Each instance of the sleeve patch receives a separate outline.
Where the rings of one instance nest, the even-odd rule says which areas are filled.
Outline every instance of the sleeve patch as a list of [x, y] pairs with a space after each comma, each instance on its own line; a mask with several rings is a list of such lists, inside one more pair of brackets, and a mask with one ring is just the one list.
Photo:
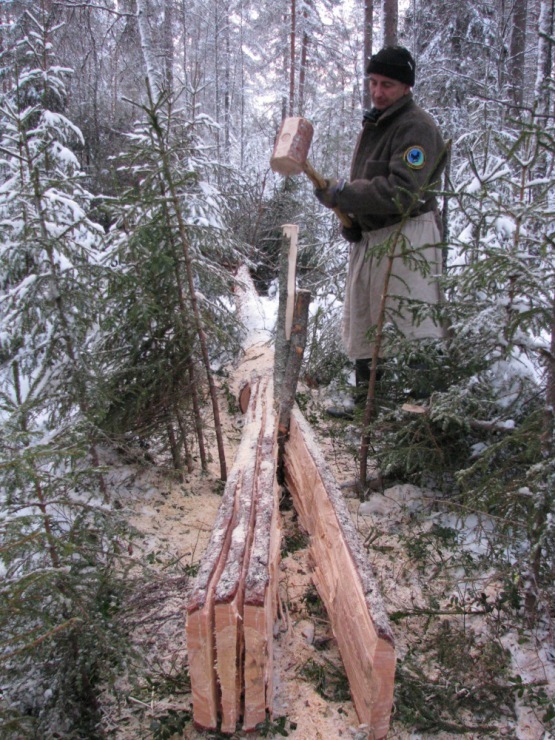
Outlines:
[[426, 156], [423, 148], [419, 146], [410, 146], [405, 152], [403, 158], [406, 164], [412, 169], [420, 169], [424, 167], [426, 160]]

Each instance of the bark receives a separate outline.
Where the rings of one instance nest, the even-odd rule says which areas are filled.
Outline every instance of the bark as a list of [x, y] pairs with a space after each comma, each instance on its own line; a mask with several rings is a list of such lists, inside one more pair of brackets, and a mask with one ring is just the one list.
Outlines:
[[511, 95], [514, 102], [517, 106], [522, 106], [524, 93], [524, 74], [526, 39], [527, 11], [527, 0], [515, 0], [513, 8], [512, 19], [512, 28], [510, 46], [510, 61], [509, 65], [510, 87]]
[[174, 55], [173, 32], [173, 0], [167, 0], [164, 4], [164, 18], [163, 22], [164, 28], [164, 87], [170, 94], [173, 89], [173, 73]]
[[308, 53], [309, 37], [307, 33], [303, 31], [299, 77], [299, 94], [298, 115], [303, 116], [305, 92], [306, 79], [307, 63]]
[[552, 73], [553, 55], [553, 47], [554, 5], [553, 0], [540, 0], [540, 11], [538, 23], [538, 51], [536, 77], [534, 94], [536, 102], [536, 111], [538, 115], [545, 116], [549, 114], [551, 107], [551, 97], [549, 81]]
[[290, 39], [290, 57], [289, 80], [289, 107], [288, 116], [294, 116], [295, 97], [295, 68], [296, 46], [296, 0], [291, 0], [291, 16]]
[[224, 482], [227, 478], [227, 471], [216, 385], [211, 371], [207, 340], [194, 283], [194, 271], [187, 231], [181, 208], [179, 197], [171, 168], [170, 159], [162, 129], [158, 120], [150, 89], [150, 108], [145, 110], [151, 119], [153, 135], [157, 138], [158, 149], [161, 159], [161, 175], [168, 190], [169, 203], [177, 224], [180, 243], [184, 259], [187, 279], [189, 298], [195, 329], [199, 342], [202, 360], [206, 372], [212, 406], [220, 468], [220, 477]]
[[163, 90], [163, 77], [158, 62], [154, 41], [152, 36], [151, 19], [151, 12], [148, 4], [148, 0], [136, 0], [137, 8], [137, 18], [140, 36], [142, 53], [146, 69], [147, 77], [151, 92], [156, 100], [158, 100]]
[[367, 64], [372, 54], [373, 20], [373, 0], [365, 0], [364, 9], [364, 57], [363, 64], [364, 74], [363, 107], [369, 110], [372, 106], [368, 78], [366, 71]]
[[383, 21], [384, 43], [385, 46], [397, 44], [398, 36], [398, 0], [383, 0]]

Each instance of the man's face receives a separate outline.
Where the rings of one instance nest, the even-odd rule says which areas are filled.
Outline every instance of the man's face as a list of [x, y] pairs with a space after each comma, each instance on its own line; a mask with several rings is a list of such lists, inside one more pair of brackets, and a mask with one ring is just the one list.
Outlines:
[[410, 86], [398, 81], [379, 74], [372, 73], [369, 77], [369, 84], [373, 107], [379, 110], [384, 110], [396, 102], [410, 91]]

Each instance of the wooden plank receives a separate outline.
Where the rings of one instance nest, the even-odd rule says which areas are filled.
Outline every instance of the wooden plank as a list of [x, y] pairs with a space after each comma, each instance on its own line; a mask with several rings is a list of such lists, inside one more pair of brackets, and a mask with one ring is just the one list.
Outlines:
[[384, 738], [388, 731], [392, 706], [395, 668], [395, 654], [393, 637], [385, 609], [363, 547], [339, 488], [320, 451], [310, 428], [296, 407], [292, 414], [289, 434], [284, 456], [285, 480], [291, 494], [302, 525], [309, 535], [312, 556], [315, 563], [314, 580], [328, 612], [349, 681], [354, 704], [360, 721], [369, 725], [375, 738]]
[[275, 437], [276, 420], [273, 399], [273, 381], [269, 372], [262, 377], [254, 376], [248, 390], [242, 389], [243, 400], [249, 398], [242, 438], [224, 495], [214, 531], [188, 604], [187, 636], [193, 698], [193, 715], [196, 725], [214, 730], [221, 715], [221, 732], [234, 733], [242, 714], [253, 726], [265, 718], [271, 698], [271, 637], [276, 610], [274, 605], [277, 576], [269, 570], [277, 571], [279, 554], [279, 516], [276, 484]]
[[239, 469], [233, 469], [227, 482], [210, 540], [201, 562], [198, 574], [188, 600], [186, 629], [188, 658], [193, 700], [193, 718], [198, 725], [207, 729], [216, 729], [218, 720], [218, 692], [214, 664], [215, 660], [214, 619], [213, 607], [215, 586], [224, 567], [230, 544], [236, 492], [239, 481]]
[[245, 704], [244, 708], [243, 729], [249, 731], [265, 720], [267, 712], [272, 713], [273, 686], [272, 680], [273, 652], [273, 629], [277, 614], [277, 596], [281, 534], [279, 507], [279, 490], [276, 477], [276, 422], [273, 400], [273, 388], [269, 391], [266, 401], [266, 417], [258, 451], [259, 463], [256, 524], [249, 565], [245, 583], [244, 628], [245, 651], [244, 680]]
[[267, 376], [251, 384], [251, 395], [243, 429], [242, 439], [234, 465], [242, 470], [241, 481], [236, 494], [235, 521], [225, 567], [222, 571], [216, 590], [214, 611], [216, 651], [216, 670], [221, 692], [222, 732], [234, 733], [240, 716], [242, 685], [242, 657], [244, 644], [243, 621], [243, 607], [245, 583], [250, 557], [250, 549], [253, 542], [258, 488], [256, 484], [259, 468], [259, 451], [260, 439], [263, 434], [269, 377]]

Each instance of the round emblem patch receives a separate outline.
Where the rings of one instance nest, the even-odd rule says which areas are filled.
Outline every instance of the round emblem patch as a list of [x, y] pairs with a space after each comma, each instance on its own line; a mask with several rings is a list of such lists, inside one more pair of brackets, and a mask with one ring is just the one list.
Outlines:
[[426, 159], [425, 153], [422, 147], [418, 146], [412, 146], [408, 149], [407, 149], [404, 155], [404, 159], [408, 166], [414, 169], [420, 169], [424, 166]]

